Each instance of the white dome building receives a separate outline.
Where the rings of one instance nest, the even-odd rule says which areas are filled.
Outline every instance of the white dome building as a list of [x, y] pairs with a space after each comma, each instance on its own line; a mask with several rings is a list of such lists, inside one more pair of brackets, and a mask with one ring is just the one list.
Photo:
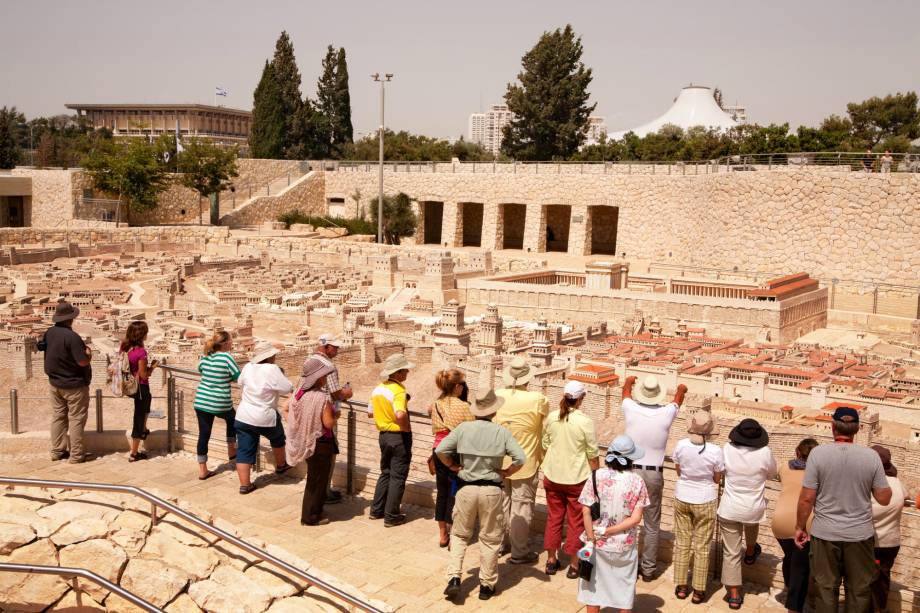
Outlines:
[[668, 111], [654, 120], [632, 129], [609, 133], [609, 139], [620, 139], [630, 131], [641, 137], [657, 132], [666, 124], [673, 124], [685, 130], [695, 126], [703, 126], [707, 128], [728, 129], [741, 125], [719, 107], [714, 98], [710, 87], [691, 85], [683, 88], [675, 101]]

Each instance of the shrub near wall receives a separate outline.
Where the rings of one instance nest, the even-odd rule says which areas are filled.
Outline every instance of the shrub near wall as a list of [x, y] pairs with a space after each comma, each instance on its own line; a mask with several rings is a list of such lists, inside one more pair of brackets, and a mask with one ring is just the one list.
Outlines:
[[376, 226], [369, 221], [357, 218], [329, 217], [311, 216], [306, 214], [299, 210], [293, 210], [278, 216], [277, 221], [285, 223], [288, 229], [294, 224], [305, 224], [310, 225], [316, 228], [323, 227], [338, 227], [345, 228], [350, 235], [365, 234], [376, 234]]

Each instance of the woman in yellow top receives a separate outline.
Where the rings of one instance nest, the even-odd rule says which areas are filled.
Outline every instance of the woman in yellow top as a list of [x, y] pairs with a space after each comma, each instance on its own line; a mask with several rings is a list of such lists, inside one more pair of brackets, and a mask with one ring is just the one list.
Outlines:
[[[467, 401], [468, 389], [464, 380], [464, 374], [456, 369], [442, 370], [437, 373], [435, 382], [441, 393], [440, 397], [429, 409], [434, 437], [433, 448], [434, 450], [448, 434], [461, 423], [474, 420]], [[444, 465], [433, 451], [430, 461], [434, 463], [434, 472], [436, 479], [436, 497], [435, 518], [438, 523], [440, 535], [439, 543], [440, 547], [448, 547], [454, 500], [453, 484], [455, 477], [453, 472]]]
[[593, 421], [579, 410], [586, 396], [586, 388], [581, 382], [572, 380], [566, 383], [559, 410], [548, 415], [543, 431], [542, 446], [546, 451], [542, 466], [548, 515], [545, 526], [544, 543], [548, 558], [545, 568], [546, 574], [553, 575], [561, 566], [556, 553], [562, 545], [562, 523], [567, 522], [566, 538], [563, 550], [569, 557], [569, 568], [565, 576], [571, 579], [578, 578], [578, 565], [577, 552], [582, 546], [579, 537], [582, 530], [582, 505], [577, 501], [592, 470], [598, 470], [598, 449]]

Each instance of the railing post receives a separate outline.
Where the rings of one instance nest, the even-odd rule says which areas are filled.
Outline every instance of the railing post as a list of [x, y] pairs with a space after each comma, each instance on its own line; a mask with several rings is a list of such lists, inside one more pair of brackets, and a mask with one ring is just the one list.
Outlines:
[[836, 295], [837, 279], [832, 279], [831, 283], [830, 304], [829, 308], [832, 310], [835, 308], [835, 299]]
[[10, 432], [14, 435], [19, 434], [18, 415], [18, 393], [17, 389], [10, 389]]
[[347, 444], [346, 467], [346, 491], [347, 495], [354, 495], [354, 477], [356, 458], [356, 420], [354, 408], [350, 406], [347, 418]]
[[184, 389], [180, 389], [178, 392], [177, 415], [177, 434], [181, 435], [184, 431]]
[[876, 285], [873, 289], [873, 298], [872, 313], [877, 315], [878, 311], [878, 295], [879, 289]]
[[175, 384], [175, 378], [171, 375], [167, 381], [167, 449], [170, 454], [173, 450], [174, 428], [175, 400], [176, 393]]
[[104, 431], [103, 422], [103, 400], [102, 389], [98, 388], [95, 391], [95, 404], [96, 426], [96, 432], [100, 433]]

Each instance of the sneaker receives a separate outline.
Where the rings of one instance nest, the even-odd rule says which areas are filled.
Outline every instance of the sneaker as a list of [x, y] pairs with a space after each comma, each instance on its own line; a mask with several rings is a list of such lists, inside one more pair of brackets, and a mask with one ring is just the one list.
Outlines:
[[531, 551], [526, 554], [523, 558], [515, 558], [513, 557], [509, 559], [509, 563], [517, 565], [528, 564], [532, 564], [538, 560], [539, 556], [536, 552]]
[[656, 576], [656, 572], [646, 572], [640, 570], [639, 575], [643, 582], [652, 582]]
[[495, 588], [480, 584], [479, 597], [480, 600], [488, 600], [495, 595]]
[[378, 515], [371, 513], [367, 516], [372, 520], [377, 520], [384, 519], [384, 515]]
[[343, 496], [341, 491], [335, 490], [330, 490], [327, 494], [325, 504], [340, 504], [343, 500]]
[[69, 459], [70, 455], [69, 451], [65, 451], [58, 455], [55, 455], [53, 453], [50, 460], [54, 462]]
[[453, 577], [449, 580], [448, 584], [443, 593], [447, 600], [453, 600], [458, 596], [460, 592], [461, 582], [459, 577]]
[[69, 462], [71, 464], [78, 464], [87, 462], [91, 461], [95, 459], [95, 455], [91, 453], [84, 453], [83, 457], [70, 457]]
[[403, 524], [407, 522], [407, 517], [405, 514], [401, 514], [392, 519], [384, 519], [384, 527], [393, 527], [398, 526]]

